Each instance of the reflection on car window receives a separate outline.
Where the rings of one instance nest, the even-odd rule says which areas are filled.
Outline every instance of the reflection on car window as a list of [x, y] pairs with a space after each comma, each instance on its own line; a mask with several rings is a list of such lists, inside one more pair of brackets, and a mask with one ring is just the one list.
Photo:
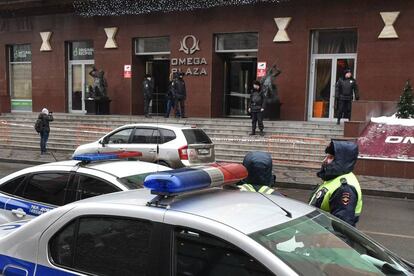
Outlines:
[[67, 185], [69, 177], [69, 173], [42, 173], [33, 175], [24, 188], [17, 191], [16, 195], [32, 200], [49, 204], [56, 205], [62, 205], [63, 203], [65, 193], [65, 189]]
[[24, 180], [25, 176], [21, 176], [21, 177], [16, 178], [5, 183], [0, 186], [0, 191], [10, 194], [14, 194], [16, 190], [23, 180]]
[[331, 216], [316, 211], [308, 215], [283, 224], [279, 225], [251, 234], [250, 237], [257, 241], [274, 254], [283, 260], [299, 274], [316, 275], [409, 275], [408, 269], [403, 262], [387, 253], [385, 249], [381, 248], [347, 224]]
[[205, 132], [201, 129], [183, 129], [183, 132], [188, 144], [210, 144], [212, 143], [210, 139]]
[[83, 199], [92, 197], [104, 194], [120, 191], [120, 189], [108, 183], [97, 178], [87, 176], [83, 175], [79, 175], [78, 182], [79, 180], [78, 191], [79, 195], [78, 196], [79, 199]]
[[147, 264], [149, 261], [150, 237], [151, 239], [152, 226], [151, 222], [132, 219], [127, 219], [115, 217], [83, 217], [67, 225], [51, 239], [49, 246], [52, 260], [55, 264], [63, 266], [67, 268], [88, 273], [95, 275], [106, 275], [110, 276], [115, 275], [129, 276], [136, 275], [149, 275], [147, 269]]
[[133, 136], [132, 139], [131, 143], [145, 144], [149, 144], [152, 142], [152, 138], [154, 130], [155, 129], [143, 128], [136, 128]]
[[176, 274], [173, 275], [184, 276], [189, 276], [204, 275], [208, 276], [219, 275], [242, 275], [259, 276], [274, 275], [253, 258], [235, 246], [227, 242], [207, 234], [196, 231], [180, 228], [175, 230], [175, 246]]
[[146, 176], [152, 173], [143, 173], [145, 174], [140, 174], [127, 176], [119, 179], [120, 182], [122, 183], [130, 189], [136, 189], [145, 187], [143, 185]]
[[129, 129], [124, 129], [117, 132], [108, 137], [107, 140], [109, 144], [123, 144], [128, 143], [129, 139], [133, 129], [131, 128], [127, 128]]

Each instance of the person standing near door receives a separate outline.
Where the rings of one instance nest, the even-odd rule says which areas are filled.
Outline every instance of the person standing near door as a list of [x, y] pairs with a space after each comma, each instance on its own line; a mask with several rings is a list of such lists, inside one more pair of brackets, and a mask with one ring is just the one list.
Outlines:
[[257, 79], [253, 83], [253, 88], [251, 92], [250, 99], [250, 101], [248, 111], [251, 115], [252, 119], [252, 132], [248, 134], [251, 135], [255, 135], [256, 133], [256, 126], [257, 122], [260, 132], [259, 134], [262, 136], [264, 135], [263, 128], [264, 130], [263, 118], [263, 114], [265, 106], [265, 97], [264, 93], [260, 88], [260, 83]]
[[337, 110], [338, 110], [337, 115], [337, 123], [339, 126], [341, 118], [348, 118], [350, 121], [352, 105], [352, 101], [355, 94], [355, 100], [359, 100], [359, 95], [358, 86], [355, 79], [353, 78], [351, 69], [346, 69], [344, 72], [345, 76], [337, 81], [335, 89], [335, 98]]
[[40, 136], [40, 145], [41, 155], [46, 154], [48, 137], [49, 137], [50, 129], [49, 122], [53, 121], [54, 120], [53, 116], [53, 112], [49, 112], [47, 108], [43, 108], [40, 114], [38, 115], [39, 127], [38, 131]]
[[154, 89], [154, 84], [152, 78], [150, 74], [146, 74], [143, 82], [143, 86], [144, 106], [144, 113], [145, 117], [149, 118], [150, 117], [149, 112], [149, 107]]
[[185, 73], [182, 72], [178, 73], [178, 78], [175, 82], [175, 97], [176, 101], [175, 102], [175, 106], [176, 110], [178, 109], [180, 117], [182, 118], [186, 118], [185, 113], [186, 88], [185, 83], [185, 82], [183, 78]]

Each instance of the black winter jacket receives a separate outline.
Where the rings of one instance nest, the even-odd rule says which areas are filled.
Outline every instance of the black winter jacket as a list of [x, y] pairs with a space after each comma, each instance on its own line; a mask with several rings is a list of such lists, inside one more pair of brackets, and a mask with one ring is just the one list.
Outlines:
[[359, 101], [359, 93], [357, 84], [355, 79], [351, 78], [347, 79], [346, 78], [344, 79], [339, 79], [337, 83], [336, 82], [335, 92], [335, 96], [337, 100], [352, 101], [354, 95], [355, 93], [355, 99]]
[[152, 80], [145, 79], [143, 82], [143, 93], [145, 98], [152, 98], [152, 94], [154, 89], [154, 85]]
[[175, 98], [178, 100], [185, 100], [186, 98], [186, 88], [184, 80], [180, 78], [178, 78], [178, 79], [174, 81], [175, 93]]
[[260, 112], [260, 110], [265, 108], [265, 97], [264, 92], [259, 90], [253, 90], [255, 89], [251, 90], [250, 101], [249, 108], [250, 106], [251, 112]]
[[53, 116], [51, 114], [47, 115], [43, 113], [40, 113], [37, 118], [42, 120], [42, 126], [41, 131], [50, 132], [50, 128], [49, 123], [50, 122], [54, 120]]

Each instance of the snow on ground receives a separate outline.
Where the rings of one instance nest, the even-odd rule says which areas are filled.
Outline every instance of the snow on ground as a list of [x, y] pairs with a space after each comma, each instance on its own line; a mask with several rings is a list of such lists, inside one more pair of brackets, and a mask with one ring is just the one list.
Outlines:
[[389, 117], [385, 116], [379, 117], [373, 117], [371, 118], [371, 122], [375, 123], [391, 125], [413, 126], [414, 126], [414, 118], [409, 119], [405, 119], [397, 118], [394, 113], [394, 115], [393, 115]]

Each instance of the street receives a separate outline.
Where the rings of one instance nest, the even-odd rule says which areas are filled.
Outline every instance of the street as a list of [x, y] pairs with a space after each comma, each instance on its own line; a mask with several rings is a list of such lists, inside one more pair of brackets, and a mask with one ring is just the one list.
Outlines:
[[[364, 205], [362, 214], [357, 228], [372, 238], [400, 256], [414, 263], [414, 201], [410, 200], [369, 196], [364, 196]], [[0, 162], [0, 178], [15, 171], [31, 166], [26, 164]], [[306, 202], [309, 196], [310, 191], [306, 190], [288, 189], [283, 188], [278, 190], [290, 197], [298, 200]]]

